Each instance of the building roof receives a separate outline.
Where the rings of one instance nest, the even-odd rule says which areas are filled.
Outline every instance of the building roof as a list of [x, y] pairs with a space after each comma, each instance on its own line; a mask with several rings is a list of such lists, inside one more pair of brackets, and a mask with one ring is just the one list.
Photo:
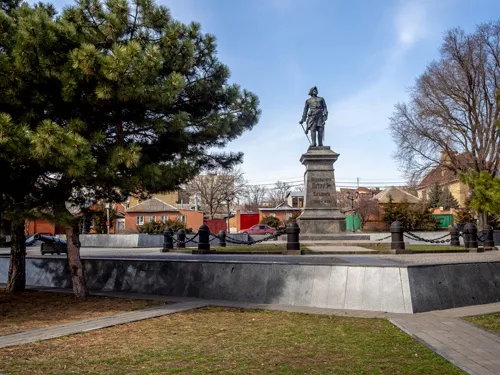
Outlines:
[[393, 203], [401, 203], [405, 200], [410, 203], [420, 203], [421, 201], [419, 198], [399, 188], [395, 187], [391, 187], [385, 189], [372, 198], [377, 200], [381, 203], [389, 203], [389, 196], [392, 197]]
[[288, 192], [286, 196], [287, 198], [288, 196], [295, 197], [304, 197], [304, 191], [291, 191], [293, 192]]
[[441, 184], [439, 185], [446, 184], [452, 182], [458, 181], [456, 174], [448, 168], [442, 166], [438, 166], [429, 172], [417, 187], [417, 189], [436, 184]]
[[[440, 164], [433, 169], [425, 176], [417, 187], [419, 189], [432, 185], [437, 184], [441, 185], [450, 183], [458, 181], [457, 175], [452, 169], [452, 164], [449, 157], [446, 153], [442, 152], [441, 157]], [[469, 168], [473, 167], [474, 163], [474, 159], [471, 153], [466, 152], [461, 154], [454, 156], [455, 164], [463, 168]]]
[[127, 212], [142, 212], [146, 213], [161, 212], [178, 212], [179, 210], [175, 207], [160, 200], [160, 199], [154, 197], [150, 199], [140, 203], [127, 209]]
[[264, 208], [259, 208], [260, 211], [301, 211], [301, 209], [292, 207], [285, 203], [281, 203], [281, 204], [273, 208], [263, 207]]

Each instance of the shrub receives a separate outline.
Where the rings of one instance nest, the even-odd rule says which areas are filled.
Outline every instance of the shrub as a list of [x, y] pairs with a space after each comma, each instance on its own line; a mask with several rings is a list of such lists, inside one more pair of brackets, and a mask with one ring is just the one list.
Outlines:
[[385, 205], [386, 210], [384, 216], [384, 220], [390, 224], [395, 220], [402, 222], [405, 231], [416, 231], [414, 230], [432, 231], [437, 230], [439, 222], [440, 221], [429, 212], [429, 207], [425, 204], [412, 204], [407, 201], [396, 204], [390, 200], [388, 204]]
[[279, 227], [281, 223], [279, 219], [277, 217], [273, 216], [266, 216], [261, 219], [260, 224], [262, 224], [267, 225], [271, 227], [277, 228]]
[[139, 232], [145, 234], [162, 234], [167, 227], [171, 227], [175, 233], [180, 229], [186, 229], [185, 224], [178, 220], [168, 220], [165, 222], [158, 221], [154, 222], [149, 222], [139, 227], [138, 228]]
[[454, 216], [455, 224], [461, 224], [472, 223], [476, 221], [475, 219], [475, 215], [474, 210], [470, 207], [464, 207], [456, 210]]

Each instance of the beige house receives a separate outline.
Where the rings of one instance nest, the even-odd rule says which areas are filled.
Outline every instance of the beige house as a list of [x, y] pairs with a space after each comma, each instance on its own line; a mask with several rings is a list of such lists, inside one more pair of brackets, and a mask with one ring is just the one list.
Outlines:
[[468, 186], [461, 182], [453, 171], [445, 167], [445, 161], [442, 159], [443, 164], [435, 168], [428, 174], [424, 178], [416, 188], [418, 196], [421, 200], [427, 200], [433, 185], [437, 184], [442, 187], [447, 187], [453, 196], [459, 203], [460, 207], [464, 207], [467, 200], [470, 194], [470, 190]]

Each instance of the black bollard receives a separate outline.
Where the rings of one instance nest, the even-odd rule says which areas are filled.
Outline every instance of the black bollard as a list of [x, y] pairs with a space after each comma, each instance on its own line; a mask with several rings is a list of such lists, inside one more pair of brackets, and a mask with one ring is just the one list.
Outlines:
[[494, 231], [492, 226], [487, 225], [483, 231], [483, 236], [484, 240], [483, 242], [484, 250], [490, 250], [494, 249], [495, 246], [494, 241]]
[[470, 231], [469, 224], [470, 223], [467, 223], [463, 225], [463, 232], [464, 244], [464, 248], [467, 249], [469, 248], [470, 236], [469, 229]]
[[173, 232], [172, 228], [167, 227], [164, 232], [163, 234], [164, 236], [164, 241], [163, 245], [162, 252], [168, 252], [173, 249]]
[[186, 247], [185, 240], [186, 242], [186, 234], [185, 230], [181, 228], [181, 229], [178, 230], [177, 235], [177, 247], [178, 249], [182, 249]]
[[472, 223], [467, 223], [464, 227], [464, 235], [466, 243], [465, 244], [465, 249], [469, 251], [470, 252], [481, 252], [485, 250], [483, 249], [478, 249], [477, 229], [476, 225]]
[[296, 222], [292, 222], [287, 225], [286, 229], [287, 239], [286, 249], [284, 252], [285, 255], [301, 255], [300, 242], [300, 228]]
[[403, 250], [405, 249], [404, 238], [404, 234], [403, 236], [404, 230], [403, 223], [399, 221], [395, 221], [391, 224], [390, 228], [391, 236], [391, 249], [395, 250], [397, 254], [399, 250]]
[[202, 224], [199, 229], [198, 234], [199, 234], [198, 251], [195, 253], [202, 254], [210, 253], [210, 231], [209, 227], [205, 224]]
[[460, 235], [459, 228], [456, 226], [454, 226], [450, 232], [451, 239], [450, 244], [452, 246], [460, 246]]
[[224, 230], [220, 230], [219, 234], [218, 232], [219, 242], [219, 246], [222, 247], [226, 247], [226, 232]]

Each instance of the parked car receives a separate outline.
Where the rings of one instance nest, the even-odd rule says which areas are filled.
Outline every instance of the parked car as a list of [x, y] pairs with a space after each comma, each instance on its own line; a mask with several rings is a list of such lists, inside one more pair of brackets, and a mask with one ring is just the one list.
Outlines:
[[276, 229], [267, 225], [259, 224], [257, 224], [247, 229], [241, 230], [240, 233], [257, 234], [269, 234], [273, 233], [277, 230]]

